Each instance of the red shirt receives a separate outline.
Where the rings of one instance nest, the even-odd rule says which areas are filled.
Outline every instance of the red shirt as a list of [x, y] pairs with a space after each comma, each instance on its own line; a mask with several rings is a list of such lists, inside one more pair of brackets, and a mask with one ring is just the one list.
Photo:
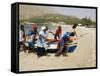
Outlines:
[[57, 28], [55, 34], [58, 35], [62, 33], [62, 30], [58, 28], [58, 30]]

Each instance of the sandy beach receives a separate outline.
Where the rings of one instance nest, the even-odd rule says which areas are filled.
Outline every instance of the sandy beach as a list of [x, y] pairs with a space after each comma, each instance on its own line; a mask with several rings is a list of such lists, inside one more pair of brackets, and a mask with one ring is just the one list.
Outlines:
[[[38, 56], [33, 53], [24, 53], [23, 51], [19, 53], [19, 70], [22, 71], [27, 71], [42, 70], [58, 69], [63, 69], [67, 68], [65, 69], [74, 68], [82, 68], [91, 67], [95, 67], [96, 65], [96, 29], [94, 28], [78, 27], [76, 30], [78, 35], [85, 34], [83, 33], [88, 33], [88, 34], [82, 37], [78, 40], [78, 46], [73, 53], [68, 53], [68, 56], [64, 57], [63, 56], [57, 57], [53, 56], [56, 54], [54, 53], [50, 53], [50, 54], [49, 58], [48, 56], [44, 56], [39, 58], [36, 57]], [[65, 32], [66, 28], [64, 26], [63, 28], [63, 32]], [[70, 30], [70, 25], [69, 28]]]

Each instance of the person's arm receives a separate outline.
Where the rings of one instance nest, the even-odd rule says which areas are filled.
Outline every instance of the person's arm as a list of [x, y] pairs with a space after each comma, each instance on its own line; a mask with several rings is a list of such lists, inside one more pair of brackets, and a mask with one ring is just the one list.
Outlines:
[[73, 41], [74, 40], [78, 40], [80, 38], [76, 36], [72, 36], [74, 37], [69, 37], [69, 40]]
[[76, 30], [74, 28], [73, 31], [77, 37], [77, 35]]
[[46, 40], [48, 40], [48, 38], [40, 34], [39, 37], [41, 37], [45, 39]]
[[62, 33], [62, 29], [60, 33], [61, 35]]
[[28, 35], [26, 35], [25, 39], [26, 43], [30, 38], [30, 36]]
[[54, 35], [55, 35], [52, 31], [48, 31], [48, 33], [50, 33]]

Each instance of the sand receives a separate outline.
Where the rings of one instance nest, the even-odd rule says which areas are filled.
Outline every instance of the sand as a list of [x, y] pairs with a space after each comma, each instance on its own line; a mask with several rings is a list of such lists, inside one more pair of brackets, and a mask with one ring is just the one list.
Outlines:
[[[76, 31], [77, 31], [78, 35], [85, 34], [83, 33], [88, 33], [88, 34], [82, 37], [78, 40], [78, 46], [74, 52], [72, 53], [68, 53], [68, 56], [64, 57], [63, 56], [57, 57], [53, 56], [55, 55], [54, 53], [50, 53], [50, 54], [49, 58], [48, 56], [44, 56], [39, 58], [33, 53], [28, 53], [20, 52], [19, 55], [19, 70], [22, 71], [27, 71], [42, 70], [58, 69], [63, 69], [78, 68], [85, 68], [92, 67], [96, 67], [96, 32], [95, 34], [96, 30], [95, 28], [94, 28], [78, 27]], [[67, 29], [63, 28], [64, 31]]]

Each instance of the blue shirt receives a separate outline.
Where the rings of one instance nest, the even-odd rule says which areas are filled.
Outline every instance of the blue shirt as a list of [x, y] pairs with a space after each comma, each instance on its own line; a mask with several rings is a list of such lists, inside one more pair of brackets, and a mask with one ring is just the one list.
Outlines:
[[60, 41], [58, 45], [63, 46], [64, 46], [66, 42], [67, 42], [69, 37], [70, 37], [70, 33], [69, 32], [65, 32], [67, 33], [63, 33], [65, 34], [62, 36]]
[[64, 33], [64, 34], [61, 39], [62, 40], [65, 42], [67, 42], [69, 37], [70, 37], [70, 33], [68, 32]]
[[30, 36], [33, 35], [33, 31], [30, 31], [26, 34]]

